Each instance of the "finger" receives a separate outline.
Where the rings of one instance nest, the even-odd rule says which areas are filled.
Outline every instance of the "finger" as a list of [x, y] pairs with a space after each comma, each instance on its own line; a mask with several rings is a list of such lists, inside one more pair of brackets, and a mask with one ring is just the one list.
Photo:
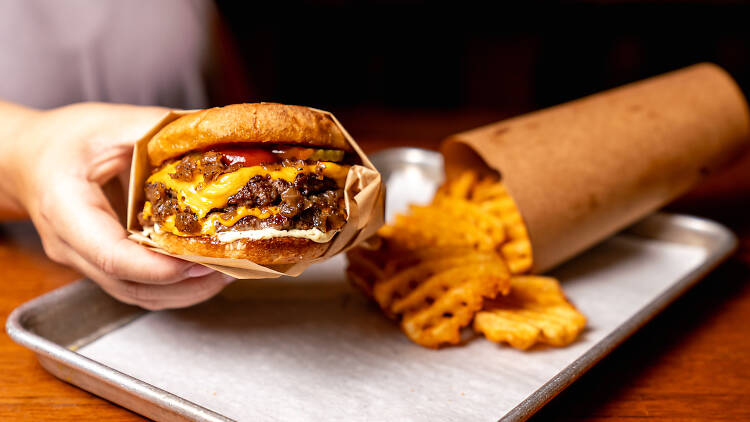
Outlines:
[[95, 143], [99, 140], [108, 147], [114, 143], [132, 144], [150, 130], [165, 116], [169, 109], [158, 107], [151, 107], [116, 104], [94, 103], [79, 103], [53, 110], [50, 117], [60, 119], [59, 127], [69, 126], [73, 123], [78, 131], [83, 133]]
[[177, 283], [162, 285], [145, 284], [116, 279], [109, 276], [77, 254], [74, 250], [70, 249], [66, 252], [66, 260], [76, 267], [88, 277], [99, 284], [106, 292], [117, 299], [126, 303], [136, 305], [151, 310], [186, 307], [205, 301], [216, 295], [230, 282], [235, 280], [230, 276], [216, 272], [200, 277], [190, 278]]
[[181, 282], [169, 285], [152, 285], [129, 282], [125, 281], [126, 295], [138, 305], [150, 310], [170, 309], [188, 307], [205, 301], [220, 293], [232, 278], [219, 272], [206, 276], [188, 279]]
[[205, 275], [213, 270], [151, 251], [127, 239], [127, 233], [117, 220], [101, 190], [96, 184], [84, 182], [69, 181], [66, 186], [59, 186], [55, 188], [66, 192], [71, 198], [61, 198], [55, 202], [57, 206], [46, 218], [50, 224], [54, 226], [60, 237], [87, 261], [93, 264], [111, 278], [154, 284], [169, 284], [191, 277]]
[[[156, 125], [170, 110], [166, 108], [152, 106], [150, 107], [138, 106], [136, 110], [132, 105], [113, 104], [96, 104], [95, 106], [99, 112], [96, 116], [99, 119], [107, 119], [107, 144], [111, 143], [113, 139], [131, 145], [134, 141], [139, 139]], [[106, 117], [101, 113], [107, 111]]]

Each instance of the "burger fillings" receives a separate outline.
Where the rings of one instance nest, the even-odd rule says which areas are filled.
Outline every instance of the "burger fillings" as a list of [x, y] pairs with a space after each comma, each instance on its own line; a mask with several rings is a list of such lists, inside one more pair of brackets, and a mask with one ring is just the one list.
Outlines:
[[[271, 149], [249, 148], [219, 148], [210, 151], [189, 154], [180, 159], [165, 163], [148, 178], [145, 187], [147, 201], [139, 218], [143, 226], [153, 226], [156, 232], [167, 232], [180, 236], [216, 235], [218, 241], [229, 242], [242, 238], [263, 239], [282, 236], [305, 238], [318, 242], [327, 242], [346, 221], [343, 199], [343, 188], [349, 166], [341, 163], [345, 151], [275, 146]], [[322, 158], [330, 161], [319, 161], [314, 158]]]

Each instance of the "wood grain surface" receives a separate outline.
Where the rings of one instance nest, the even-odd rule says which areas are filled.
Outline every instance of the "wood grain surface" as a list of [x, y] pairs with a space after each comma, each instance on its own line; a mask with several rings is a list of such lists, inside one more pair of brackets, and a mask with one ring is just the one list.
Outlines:
[[[551, 402], [535, 416], [533, 420], [750, 420], [750, 248], [750, 224], [745, 222], [750, 199], [742, 189], [750, 179], [749, 164], [746, 171], [739, 169], [720, 176], [671, 207], [675, 211], [704, 215], [724, 223], [734, 230], [740, 238], [740, 247], [737, 253]], [[143, 420], [140, 416], [59, 380], [43, 370], [31, 352], [17, 345], [3, 332], [0, 336], [0, 421], [26, 421], [55, 420], [86, 421], [93, 420], [122, 421]], [[30, 224], [0, 224], [0, 319], [4, 325], [8, 315], [18, 305], [79, 278], [74, 271], [53, 263], [45, 257], [38, 238]], [[369, 153], [389, 146], [406, 145], [435, 148], [444, 135], [505, 117], [501, 114], [484, 112], [468, 113], [394, 114], [370, 112], [367, 119], [344, 113], [338, 117]]]

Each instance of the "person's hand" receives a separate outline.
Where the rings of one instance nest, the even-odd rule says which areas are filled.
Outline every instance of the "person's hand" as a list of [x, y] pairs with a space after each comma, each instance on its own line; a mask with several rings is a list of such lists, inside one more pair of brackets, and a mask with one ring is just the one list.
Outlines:
[[124, 302], [150, 309], [184, 307], [203, 301], [217, 294], [232, 278], [205, 267], [153, 252], [127, 239], [127, 233], [118, 221], [116, 214], [103, 192], [102, 185], [117, 177], [127, 193], [127, 181], [134, 142], [146, 133], [167, 112], [163, 108], [83, 103], [31, 115], [14, 133], [13, 139], [5, 140], [2, 146], [1, 186], [29, 214], [41, 237], [46, 254], [55, 261], [74, 267], [96, 282], [111, 295]]

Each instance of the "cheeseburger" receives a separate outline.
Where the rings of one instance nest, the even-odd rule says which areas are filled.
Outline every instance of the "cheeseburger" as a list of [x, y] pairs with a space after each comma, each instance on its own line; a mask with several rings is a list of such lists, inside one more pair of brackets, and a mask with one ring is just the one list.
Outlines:
[[234, 105], [201, 111], [178, 118], [160, 130], [147, 144], [148, 158], [154, 169], [144, 185], [146, 201], [138, 217], [146, 235], [163, 249], [174, 254], [246, 259], [264, 265], [294, 263], [319, 257], [327, 250], [328, 244], [345, 223], [347, 218], [343, 189], [349, 168], [357, 159], [343, 132], [327, 114], [304, 107], [267, 103]]

